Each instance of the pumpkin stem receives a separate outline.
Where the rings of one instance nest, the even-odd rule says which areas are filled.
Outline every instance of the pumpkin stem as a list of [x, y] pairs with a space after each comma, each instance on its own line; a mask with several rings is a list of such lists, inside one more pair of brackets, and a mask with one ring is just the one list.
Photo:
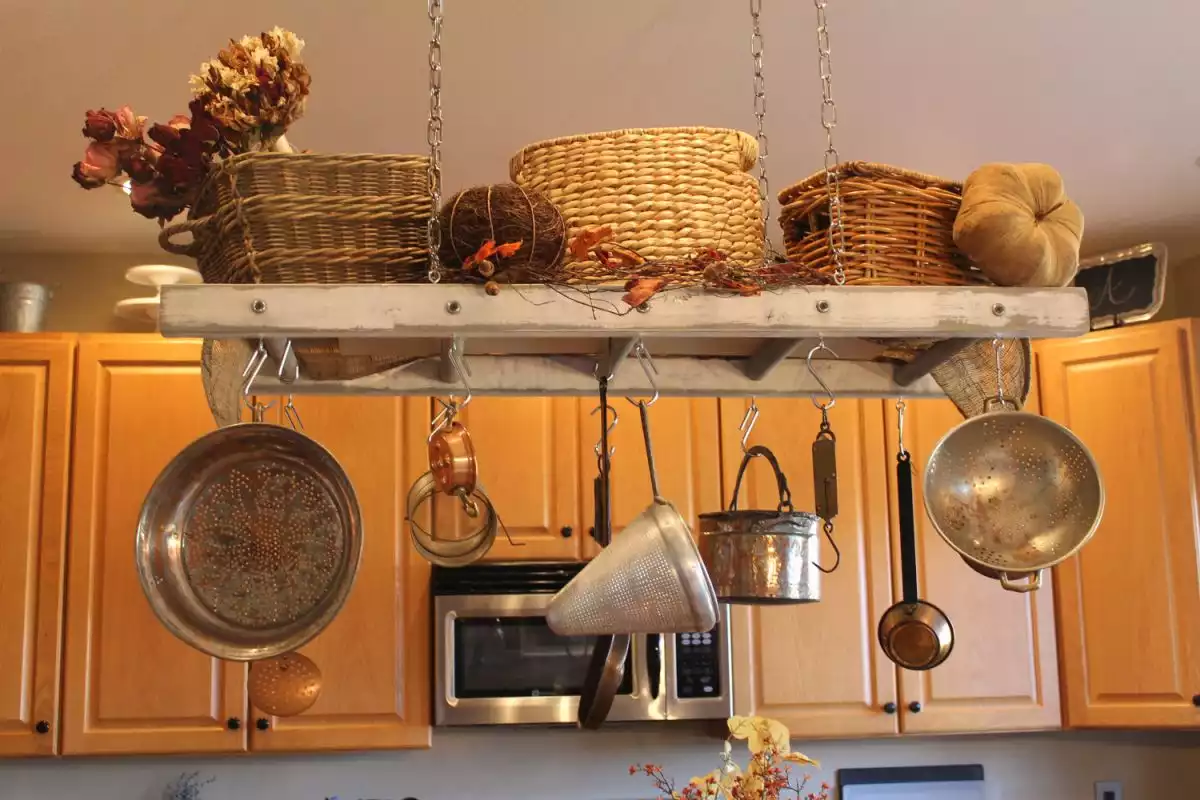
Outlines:
[[1035, 214], [1035, 220], [1039, 222], [1043, 220], [1046, 217], [1052, 214], [1057, 210], [1062, 207], [1065, 201], [1060, 202], [1048, 210], [1042, 213]]

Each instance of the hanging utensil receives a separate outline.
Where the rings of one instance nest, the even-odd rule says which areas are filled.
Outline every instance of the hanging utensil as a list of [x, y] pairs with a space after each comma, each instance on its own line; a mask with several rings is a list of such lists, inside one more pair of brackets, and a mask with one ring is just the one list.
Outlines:
[[494, 543], [500, 524], [499, 516], [481, 484], [477, 484], [470, 494], [461, 494], [460, 499], [467, 514], [474, 522], [474, 528], [464, 536], [452, 539], [438, 537], [434, 525], [427, 531], [418, 520], [421, 508], [441, 493], [432, 474], [427, 472], [417, 479], [409, 491], [406, 502], [406, 521], [414, 549], [426, 560], [439, 566], [454, 567], [463, 566], [479, 560], [489, 552]]
[[[551, 600], [546, 614], [548, 626], [558, 635], [591, 635], [613, 633], [665, 633], [710, 631], [717, 622], [718, 612], [716, 595], [687, 522], [660, 493], [651, 437], [648, 409], [655, 400], [629, 401], [639, 408], [653, 499], [651, 505], [623, 529], [622, 534], [592, 560]], [[653, 370], [647, 353], [642, 364], [657, 397]]]
[[316, 664], [306, 656], [294, 652], [251, 663], [247, 685], [249, 700], [254, 707], [272, 716], [280, 717], [295, 716], [309, 709], [319, 697], [322, 686], [322, 674]]
[[[191, 646], [216, 657], [238, 661], [259, 660], [295, 650], [321, 632], [343, 606], [354, 581], [362, 551], [362, 528], [359, 504], [348, 476], [330, 452], [297, 430], [261, 422], [264, 405], [253, 404], [254, 421], [217, 429], [187, 446], [160, 472], [143, 503], [136, 533], [136, 563], [143, 591], [163, 626]], [[254, 353], [242, 393], [247, 396], [266, 359], [262, 344]]]
[[427, 440], [430, 470], [439, 491], [459, 496], [470, 513], [466, 498], [475, 488], [477, 481], [477, 465], [475, 449], [467, 429], [455, 419], [457, 414], [471, 402], [472, 394], [468, 379], [470, 374], [469, 369], [462, 357], [460, 340], [456, 338], [451, 341], [448, 351], [448, 359], [465, 391], [465, 396], [461, 401], [451, 395], [447, 401], [438, 401], [443, 407], [433, 422], [431, 432]]
[[[599, 728], [606, 719], [624, 677], [626, 662], [631, 644], [631, 636], [627, 634], [609, 634], [597, 636], [581, 693], [577, 717], [578, 725], [589, 730]], [[598, 473], [594, 483], [595, 502], [593, 536], [602, 549], [610, 544], [612, 538], [610, 496], [611, 458], [615, 449], [610, 447], [608, 437], [616, 423], [616, 411], [609, 406], [607, 398], [608, 378], [599, 378], [599, 385], [600, 439], [594, 450], [597, 456]], [[613, 423], [608, 422], [609, 413], [613, 413]]]
[[1056, 565], [1080, 550], [1097, 530], [1104, 508], [1104, 491], [1098, 466], [1086, 446], [1066, 427], [1038, 415], [1015, 410], [1015, 404], [1005, 396], [1000, 364], [1002, 343], [996, 339], [997, 395], [988, 402], [987, 413], [964, 421], [943, 436], [932, 451], [924, 475], [925, 507], [932, 524], [945, 541], [965, 559], [989, 571], [1010, 576], [1005, 587], [1018, 592], [1036, 588], [1036, 582], [1017, 585], [1013, 579]]
[[814, 367], [813, 360], [816, 353], [826, 351], [836, 359], [838, 355], [821, 340], [808, 352], [806, 359], [806, 367], [827, 397], [823, 403], [814, 397], [810, 399], [821, 414], [821, 421], [817, 435], [812, 445], [812, 457], [815, 505], [816, 515], [823, 520], [823, 531], [834, 551], [835, 559], [833, 566], [827, 569], [818, 564], [815, 568], [824, 573], [832, 573], [840, 564], [840, 551], [833, 537], [833, 520], [838, 512], [838, 496], [836, 454], [836, 439], [829, 422], [828, 411], [836, 405], [836, 398]]
[[201, 352], [201, 377], [207, 403], [217, 426], [222, 428], [238, 424], [241, 420], [243, 401], [242, 385], [243, 379], [242, 370], [251, 360], [253, 352], [251, 344], [243, 339], [204, 339]]
[[898, 666], [911, 670], [929, 670], [943, 663], [952, 651], [954, 642], [953, 628], [947, 615], [938, 607], [920, 599], [917, 577], [915, 521], [913, 504], [911, 456], [903, 444], [904, 401], [897, 402], [899, 438], [896, 470], [902, 582], [902, 600], [886, 610], [879, 622], [877, 632], [879, 643], [887, 657]]
[[[819, 554], [821, 518], [813, 514], [794, 511], [786, 478], [772, 452], [760, 444], [748, 449], [739, 468], [728, 510], [700, 514], [700, 551], [719, 600], [723, 602], [746, 604], [782, 604], [820, 601], [820, 572], [815, 564]], [[774, 471], [779, 499], [775, 510], [738, 510], [739, 490], [748, 465], [756, 457], [764, 457]]]

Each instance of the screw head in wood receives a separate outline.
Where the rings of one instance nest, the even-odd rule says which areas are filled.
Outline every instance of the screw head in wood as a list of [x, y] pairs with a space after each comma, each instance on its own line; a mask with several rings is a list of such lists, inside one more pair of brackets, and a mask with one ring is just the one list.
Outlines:
[[447, 314], [459, 314], [462, 308], [460, 301], [453, 300], [446, 303], [445, 310]]
[[1000, 303], [994, 303], [991, 308], [993, 315], [998, 316], [1002, 316], [1005, 314], [1006, 310], [1005, 306]]
[[816, 303], [816, 309], [818, 313], [825, 313], [829, 311], [830, 307], [830, 303], [826, 300], [818, 300]]
[[264, 300], [257, 298], [251, 301], [250, 307], [253, 313], [260, 314], [265, 312], [267, 305]]

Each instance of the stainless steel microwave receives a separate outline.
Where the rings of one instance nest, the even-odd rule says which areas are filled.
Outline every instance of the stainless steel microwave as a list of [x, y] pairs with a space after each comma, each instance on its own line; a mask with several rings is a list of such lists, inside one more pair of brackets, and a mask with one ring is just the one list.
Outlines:
[[[584, 565], [576, 563], [479, 564], [455, 569], [434, 567], [432, 580], [435, 620], [435, 724], [442, 726], [505, 724], [574, 724], [595, 637], [565, 637], [554, 634], [544, 620], [548, 602]], [[732, 713], [731, 654], [728, 632], [728, 609], [723, 606], [719, 623], [711, 632], [688, 634], [635, 635], [626, 664], [625, 677], [608, 717], [611, 722], [682, 719], [725, 719]]]

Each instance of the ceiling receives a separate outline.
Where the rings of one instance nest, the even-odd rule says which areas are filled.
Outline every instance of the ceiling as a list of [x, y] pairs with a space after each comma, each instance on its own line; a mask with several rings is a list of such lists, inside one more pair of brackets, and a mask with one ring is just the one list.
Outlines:
[[[1045, 161], [1059, 169], [1087, 217], [1085, 251], [1094, 252], [1154, 239], [1166, 241], [1176, 257], [1200, 253], [1200, 52], [1200, 5], [1189, 0], [1141, 0], [1124, 3], [1072, 0], [830, 0], [829, 18], [839, 123], [835, 140], [842, 157], [878, 161], [960, 179], [984, 161]], [[296, 146], [319, 151], [421, 153], [425, 148], [427, 19], [423, 0], [207, 0], [203, 4], [137, 0], [6, 0], [0, 43], [0, 106], [8, 114], [0, 129], [0, 251], [152, 252], [156, 225], [132, 213], [118, 190], [82, 191], [68, 177], [85, 144], [79, 132], [85, 109], [128, 105], [158, 121], [186, 109], [188, 75], [229, 38], [282, 24], [304, 36], [313, 83], [308, 112], [288, 136]], [[525, 143], [553, 136], [626, 127], [705, 125], [753, 128], [747, 0], [445, 0], [444, 79], [446, 190], [506, 179], [507, 158]], [[812, 3], [804, 0], [763, 0], [771, 186], [777, 190], [819, 169], [824, 149]]]

